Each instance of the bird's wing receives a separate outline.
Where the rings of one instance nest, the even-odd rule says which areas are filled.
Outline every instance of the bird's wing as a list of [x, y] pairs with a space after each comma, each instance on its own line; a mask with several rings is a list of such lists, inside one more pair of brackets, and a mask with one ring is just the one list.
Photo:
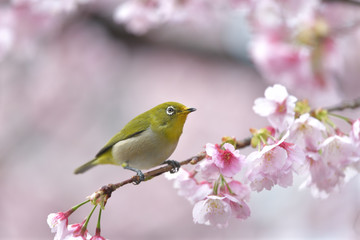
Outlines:
[[136, 136], [140, 134], [150, 127], [150, 121], [145, 117], [141, 114], [129, 122], [121, 131], [111, 138], [105, 146], [96, 154], [96, 158], [100, 156], [108, 150], [112, 148], [117, 142], [125, 140]]

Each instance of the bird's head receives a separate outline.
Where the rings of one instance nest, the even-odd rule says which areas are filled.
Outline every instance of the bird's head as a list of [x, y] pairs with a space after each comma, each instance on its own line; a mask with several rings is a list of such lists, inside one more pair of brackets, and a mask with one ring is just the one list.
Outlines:
[[152, 109], [150, 114], [151, 116], [151, 127], [153, 131], [162, 133], [171, 140], [175, 140], [177, 141], [181, 134], [185, 122], [188, 114], [197, 110], [194, 108], [189, 108], [184, 105], [180, 103], [174, 102], [167, 102], [157, 106]]

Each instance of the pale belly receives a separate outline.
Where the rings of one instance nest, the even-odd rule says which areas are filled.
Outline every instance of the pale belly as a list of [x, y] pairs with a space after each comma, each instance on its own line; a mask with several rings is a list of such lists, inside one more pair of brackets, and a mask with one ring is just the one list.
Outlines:
[[112, 151], [113, 158], [116, 162], [120, 164], [127, 163], [131, 167], [139, 169], [148, 169], [159, 165], [169, 158], [177, 146], [177, 142], [170, 143], [162, 137], [155, 134], [150, 130], [152, 129], [148, 129], [140, 134], [140, 135], [117, 143], [113, 146]]

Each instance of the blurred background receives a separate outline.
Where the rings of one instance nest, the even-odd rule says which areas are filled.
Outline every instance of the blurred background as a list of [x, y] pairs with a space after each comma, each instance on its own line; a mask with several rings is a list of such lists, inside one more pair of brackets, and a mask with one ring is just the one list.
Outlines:
[[[38, 45], [30, 46], [25, 42], [20, 42], [16, 52], [0, 61], [0, 239], [50, 239], [54, 237], [45, 221], [49, 213], [63, 211], [85, 200], [87, 196], [105, 184], [120, 182], [133, 174], [114, 166], [99, 166], [82, 175], [74, 175], [73, 170], [81, 164], [91, 159], [106, 142], [132, 118], [158, 104], [167, 101], [177, 101], [199, 110], [189, 115], [178, 146], [171, 159], [181, 161], [202, 151], [206, 143], [219, 143], [222, 136], [233, 136], [240, 139], [250, 136], [249, 128], [259, 128], [268, 124], [266, 120], [255, 115], [252, 110], [254, 99], [262, 97], [265, 89], [269, 84], [263, 80], [252, 64], [247, 53], [247, 44], [252, 38], [241, 14], [232, 14], [210, 27], [174, 24], [162, 26], [140, 37], [127, 33], [121, 26], [117, 25], [102, 11], [93, 12], [93, 8], [84, 7], [60, 24], [52, 23], [49, 27], [54, 32], [43, 37], [40, 32], [30, 32], [31, 37], [39, 37]], [[227, 229], [195, 225], [192, 220], [192, 206], [183, 198], [178, 196], [171, 182], [162, 176], [136, 186], [128, 185], [114, 192], [102, 216], [102, 235], [109, 239], [334, 239], [356, 239], [360, 237], [360, 185], [358, 176], [326, 200], [314, 199], [309, 190], [299, 191], [297, 185], [287, 189], [276, 187], [272, 190], [252, 194], [250, 202], [251, 217], [243, 222], [233, 219]], [[356, 75], [359, 61], [353, 63], [351, 81], [344, 85], [341, 94], [344, 100], [359, 97], [359, 82]], [[90, 206], [86, 205], [70, 216], [70, 223], [80, 223], [90, 211]], [[359, 117], [360, 110], [345, 111], [346, 116]], [[96, 213], [89, 225], [90, 233], [94, 235]], [[334, 104], [330, 99], [324, 99], [323, 106]], [[252, 149], [243, 149], [243, 155]], [[302, 179], [294, 179], [298, 184]]]

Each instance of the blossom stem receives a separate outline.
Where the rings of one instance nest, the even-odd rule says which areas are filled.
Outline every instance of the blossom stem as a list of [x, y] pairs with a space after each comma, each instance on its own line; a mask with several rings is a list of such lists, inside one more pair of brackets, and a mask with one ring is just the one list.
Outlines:
[[84, 224], [81, 229], [81, 234], [84, 234], [87, 228], [87, 226], [92, 215], [97, 206], [98, 205], [95, 205], [90, 213], [86, 219], [86, 220]]
[[222, 174], [221, 173], [219, 177], [220, 183], [221, 188], [223, 188], [225, 184], [224, 183], [226, 182]]
[[96, 234], [94, 234], [100, 236], [100, 225], [102, 210], [102, 208], [100, 208], [99, 212], [97, 225], [96, 230]]
[[267, 142], [264, 138], [264, 137], [260, 135], [260, 139], [263, 145], [266, 145], [267, 143]]
[[79, 208], [83, 205], [89, 202], [91, 200], [87, 200], [83, 202], [75, 206], [74, 206], [64, 213], [66, 217], [68, 217]]
[[[267, 136], [269, 137], [275, 142], [277, 142], [277, 139], [273, 136], [270, 134]], [[266, 145], [266, 144], [267, 143], [263, 144]]]
[[233, 194], [232, 190], [231, 189], [228, 184], [228, 183], [225, 179], [221, 173], [220, 177], [221, 175], [222, 185], [225, 184], [227, 189], [228, 189], [229, 193], [232, 194]]
[[214, 182], [213, 193], [215, 195], [217, 195], [218, 194], [218, 190], [219, 186], [220, 177]]
[[91, 201], [89, 200], [87, 200], [71, 208], [71, 211], [74, 212], [75, 211], [82, 206], [87, 203]]

